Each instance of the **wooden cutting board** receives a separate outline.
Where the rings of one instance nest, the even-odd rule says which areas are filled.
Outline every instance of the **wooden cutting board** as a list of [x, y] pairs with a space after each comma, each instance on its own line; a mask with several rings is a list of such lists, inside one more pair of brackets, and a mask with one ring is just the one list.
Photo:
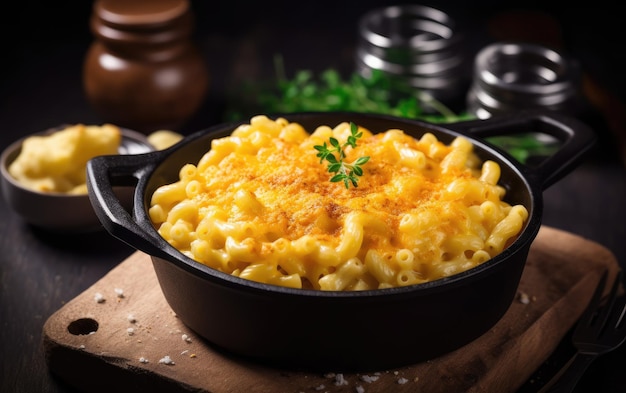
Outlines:
[[584, 310], [603, 271], [608, 268], [613, 278], [619, 266], [613, 254], [601, 245], [566, 232], [543, 226], [533, 243], [516, 298], [503, 318], [489, 331], [463, 348], [433, 360], [396, 369], [364, 374], [334, 374], [332, 369], [326, 374], [288, 371], [245, 362], [232, 355], [218, 351], [187, 328], [169, 307], [161, 292], [148, 255], [136, 252], [88, 289], [60, 309], [47, 320], [42, 331], [49, 370], [71, 385], [87, 392], [247, 392], [424, 392], [515, 392], [548, 357]]

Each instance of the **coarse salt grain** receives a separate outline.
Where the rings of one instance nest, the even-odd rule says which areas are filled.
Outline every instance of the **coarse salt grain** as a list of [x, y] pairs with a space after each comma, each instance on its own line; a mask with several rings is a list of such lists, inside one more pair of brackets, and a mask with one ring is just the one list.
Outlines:
[[336, 386], [347, 385], [348, 383], [349, 382], [345, 379], [343, 374], [342, 373], [338, 373], [335, 375], [335, 379], [334, 383]]
[[530, 299], [527, 293], [521, 292], [519, 295], [519, 299], [520, 303], [525, 304], [529, 304], [530, 300]]
[[130, 323], [136, 323], [136, 319], [134, 315], [132, 314], [128, 314], [127, 319]]
[[364, 393], [365, 391], [365, 390], [362, 385], [357, 385], [355, 388], [356, 393]]
[[170, 358], [171, 357], [167, 355], [165, 356], [159, 360], [159, 363], [169, 365], [173, 365], [176, 363]]
[[397, 380], [397, 383], [402, 385], [407, 383], [408, 381], [409, 383], [409, 380], [403, 377], [402, 377]]
[[361, 375], [360, 378], [363, 382], [370, 383], [377, 381], [380, 377], [379, 375], [373, 375], [375, 376], [367, 375]]
[[117, 288], [114, 289], [114, 290], [118, 298], [124, 298], [124, 293], [123, 289]]
[[148, 360], [144, 357], [140, 357], [139, 360], [140, 363], [148, 363]]
[[98, 303], [103, 303], [105, 300], [104, 296], [100, 293], [99, 292], [94, 295], [94, 300]]
[[134, 328], [130, 327], [131, 328], [127, 328], [127, 334], [130, 336], [134, 335]]
[[182, 334], [181, 339], [182, 337], [182, 340], [187, 342], [189, 343], [191, 342], [191, 338], [186, 334]]

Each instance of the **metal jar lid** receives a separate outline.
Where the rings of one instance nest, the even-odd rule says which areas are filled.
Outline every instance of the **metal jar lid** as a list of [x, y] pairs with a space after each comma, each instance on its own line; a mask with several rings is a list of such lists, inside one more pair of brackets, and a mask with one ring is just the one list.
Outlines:
[[519, 109], [538, 108], [550, 109], [565, 112], [574, 112], [578, 104], [580, 85], [580, 71], [576, 64], [555, 50], [537, 44], [523, 43], [504, 43], [491, 44], [479, 51], [475, 59], [473, 77], [473, 81], [467, 96], [467, 110], [481, 118], [489, 117], [495, 114]]
[[438, 99], [445, 99], [462, 91], [463, 82], [469, 84], [469, 73], [460, 72], [461, 67], [466, 68], [463, 46], [463, 36], [459, 30], [456, 22], [446, 13], [431, 7], [419, 5], [398, 5], [375, 9], [365, 14], [359, 21], [359, 43], [357, 48], [356, 61], [357, 72], [366, 77], [373, 70], [380, 70], [408, 88], [429, 92]]

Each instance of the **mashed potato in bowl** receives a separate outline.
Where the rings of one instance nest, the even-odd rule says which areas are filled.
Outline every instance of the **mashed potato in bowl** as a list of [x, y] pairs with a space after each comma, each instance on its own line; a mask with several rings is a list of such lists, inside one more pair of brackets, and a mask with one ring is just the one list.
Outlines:
[[97, 155], [117, 154], [122, 138], [121, 130], [116, 126], [109, 124], [105, 124], [101, 126], [77, 124], [71, 125], [47, 135], [34, 135], [24, 139], [20, 153], [8, 168], [9, 174], [23, 186], [34, 191], [48, 193], [87, 194], [86, 181], [86, 162]]
[[[154, 151], [154, 147], [147, 141], [146, 135], [127, 129], [109, 124], [98, 125], [65, 124], [26, 136], [15, 141], [1, 152], [0, 186], [5, 203], [26, 222], [34, 226], [59, 233], [77, 233], [102, 230], [102, 226], [91, 205], [86, 187], [86, 165], [94, 156], [108, 156], [133, 155]], [[131, 206], [134, 186], [124, 184], [115, 187], [115, 194], [125, 206]]]

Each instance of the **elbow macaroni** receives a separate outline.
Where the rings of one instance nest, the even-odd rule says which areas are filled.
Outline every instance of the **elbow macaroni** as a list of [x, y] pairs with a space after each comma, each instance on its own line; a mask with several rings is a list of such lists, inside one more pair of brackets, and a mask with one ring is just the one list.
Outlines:
[[334, 127], [320, 126], [309, 135], [299, 124], [260, 115], [235, 129], [230, 136], [214, 140], [211, 149], [196, 164], [187, 164], [181, 169], [178, 181], [158, 188], [152, 196], [149, 214], [160, 235], [187, 256], [220, 271], [247, 279], [287, 287], [337, 291], [388, 288], [428, 282], [464, 271], [485, 262], [499, 253], [519, 235], [528, 217], [528, 210], [522, 205], [512, 206], [502, 200], [506, 191], [499, 184], [500, 166], [492, 161], [480, 162], [473, 152], [471, 142], [460, 136], [447, 146], [429, 132], [416, 139], [396, 129], [377, 134], [360, 127], [363, 134], [356, 148], [347, 150], [348, 163], [360, 156], [370, 156], [358, 188], [346, 188], [340, 183], [331, 183], [325, 166], [319, 160], [313, 147], [333, 136], [342, 142], [350, 133], [347, 121]]

